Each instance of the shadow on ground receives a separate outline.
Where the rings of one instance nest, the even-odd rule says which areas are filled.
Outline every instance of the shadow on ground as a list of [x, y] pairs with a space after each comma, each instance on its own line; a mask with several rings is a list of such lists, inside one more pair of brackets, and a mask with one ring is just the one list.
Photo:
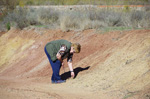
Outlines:
[[[79, 72], [86, 70], [87, 70], [91, 67], [89, 66], [88, 66], [84, 68], [78, 67], [74, 69], [75, 77], [73, 78], [76, 78]], [[65, 80], [71, 77], [70, 71], [66, 72], [62, 74], [61, 75], [61, 79]]]

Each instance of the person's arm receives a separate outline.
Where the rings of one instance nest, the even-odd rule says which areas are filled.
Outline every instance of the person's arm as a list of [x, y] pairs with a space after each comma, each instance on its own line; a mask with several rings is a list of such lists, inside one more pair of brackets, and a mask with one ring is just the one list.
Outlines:
[[[63, 44], [62, 46], [59, 51], [58, 51], [56, 55], [57, 59], [61, 61], [63, 63], [62, 56], [64, 55], [66, 48], [65, 44], [64, 46]], [[62, 65], [63, 65], [64, 64], [62, 64]]]
[[73, 70], [72, 62], [73, 54], [70, 54], [68, 57], [67, 61], [70, 72], [71, 72], [71, 75], [74, 79], [75, 74]]
[[71, 73], [71, 77], [73, 77], [74, 79], [75, 74], [73, 70], [72, 63], [73, 62], [68, 61], [68, 66]]

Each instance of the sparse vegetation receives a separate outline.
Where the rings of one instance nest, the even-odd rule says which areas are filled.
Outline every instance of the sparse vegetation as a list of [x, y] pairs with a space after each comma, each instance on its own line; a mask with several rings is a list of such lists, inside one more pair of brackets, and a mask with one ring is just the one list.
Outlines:
[[35, 25], [40, 25], [48, 26], [46, 27], [57, 29], [55, 28], [60, 28], [64, 31], [73, 30], [95, 29], [106, 28], [111, 27], [111, 29], [118, 27], [128, 28], [150, 28], [150, 11], [148, 10], [144, 10], [139, 11], [135, 10], [128, 11], [128, 12], [123, 10], [125, 9], [120, 10], [106, 9], [99, 9], [95, 8], [80, 10], [81, 9], [71, 10], [57, 10], [53, 8], [36, 8], [38, 9], [30, 8], [26, 9], [21, 7], [17, 9], [16, 9], [12, 12], [11, 12], [5, 17], [3, 22], [6, 24], [9, 23], [13, 23], [11, 22], [17, 23], [18, 27], [22, 29], [25, 27], [31, 26], [32, 25], [37, 26]]
[[6, 25], [8, 31], [9, 30], [10, 30], [11, 27], [9, 21]]
[[[66, 10], [60, 9], [62, 10], [57, 10], [53, 8], [41, 8], [43, 7], [35, 8], [27, 8], [23, 6], [30, 5], [43, 5], [41, 4], [47, 5], [51, 4], [52, 5], [63, 5], [88, 4], [105, 4], [109, 5], [118, 4], [126, 4], [130, 3], [131, 4], [135, 4], [140, 2], [141, 4], [144, 3], [148, 4], [150, 0], [131, 0], [133, 1], [127, 0], [121, 0], [123, 1], [115, 0], [93, 0], [95, 1], [89, 0], [25, 0], [23, 1], [19, 0], [15, 0], [12, 4], [12, 0], [2, 0], [3, 5], [5, 5], [7, 9], [3, 13], [0, 17], [1, 17], [1, 22], [2, 20], [6, 27], [8, 23], [15, 23], [21, 29], [32, 25], [33, 26], [42, 26], [50, 28], [61, 28], [63, 31], [74, 30], [95, 29], [112, 27], [135, 28], [149, 28], [150, 26], [150, 11], [148, 6], [145, 10], [138, 10], [140, 11], [135, 10], [131, 10], [129, 6], [128, 5], [124, 6], [124, 8], [120, 10], [108, 9], [87, 8], [83, 9], [70, 9]], [[16, 5], [20, 6], [19, 7], [15, 9]]]
[[[150, 2], [149, 0], [24, 0], [24, 4], [27, 5], [84, 5], [88, 4], [89, 6], [89, 4], [96, 5], [120, 5], [124, 4], [126, 5], [141, 4], [149, 4]], [[18, 0], [20, 1], [22, 0]]]

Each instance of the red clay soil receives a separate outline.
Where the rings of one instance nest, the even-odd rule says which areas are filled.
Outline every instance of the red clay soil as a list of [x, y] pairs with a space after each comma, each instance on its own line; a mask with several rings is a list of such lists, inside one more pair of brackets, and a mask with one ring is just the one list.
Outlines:
[[[113, 99], [146, 99], [150, 98], [150, 59], [150, 30], [139, 30], [121, 31], [117, 31], [101, 34], [100, 31], [92, 30], [87, 30], [80, 32], [71, 31], [69, 32], [63, 32], [60, 30], [38, 30], [11, 30], [4, 34], [0, 38], [0, 61], [1, 59], [0, 68], [0, 98], [3, 99], [53, 99]], [[46, 56], [44, 52], [44, 47], [47, 42], [58, 39], [64, 39], [68, 40], [72, 42], [79, 42], [82, 47], [81, 53], [74, 55], [73, 59], [73, 63], [74, 69], [76, 73], [76, 78], [74, 79], [69, 78], [69, 70], [67, 66], [66, 59], [65, 61], [65, 74], [63, 67], [59, 73], [67, 79], [66, 83], [60, 84], [51, 84], [51, 77], [52, 71], [50, 65]]]
[[97, 6], [101, 8], [107, 8], [105, 7], [112, 8], [110, 7], [115, 8], [119, 8], [128, 7], [126, 6], [133, 8], [146, 7], [150, 7], [150, 5], [99, 5], [101, 6]]

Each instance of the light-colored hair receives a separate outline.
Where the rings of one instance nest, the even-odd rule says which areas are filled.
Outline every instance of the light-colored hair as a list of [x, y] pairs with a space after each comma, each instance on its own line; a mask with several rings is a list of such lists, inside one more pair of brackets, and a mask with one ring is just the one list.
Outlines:
[[81, 47], [82, 46], [78, 43], [72, 43], [72, 45], [70, 45], [74, 48], [75, 52], [76, 53], [80, 53]]

